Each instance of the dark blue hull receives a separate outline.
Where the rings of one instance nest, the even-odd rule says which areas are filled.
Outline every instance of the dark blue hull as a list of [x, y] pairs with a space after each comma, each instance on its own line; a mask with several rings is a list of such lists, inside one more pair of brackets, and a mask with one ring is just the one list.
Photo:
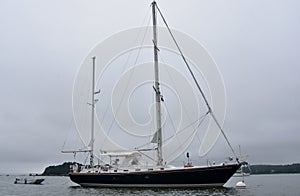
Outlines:
[[126, 173], [122, 172], [108, 173], [70, 173], [70, 178], [72, 181], [85, 187], [148, 187], [175, 188], [196, 187], [219, 186], [223, 186], [233, 175], [240, 167], [240, 164], [233, 164], [229, 165], [206, 167], [195, 167], [180, 169], [172, 169], [160, 170], [137, 172], [130, 172]]

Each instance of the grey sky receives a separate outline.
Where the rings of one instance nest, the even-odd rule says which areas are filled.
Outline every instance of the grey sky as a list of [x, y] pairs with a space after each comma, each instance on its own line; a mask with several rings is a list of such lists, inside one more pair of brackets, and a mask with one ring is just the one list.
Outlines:
[[[109, 36], [124, 29], [140, 26], [149, 10], [151, 0], [111, 1], [93, 0], [87, 1], [75, 1], [1, 0], [0, 5], [0, 98], [0, 173], [25, 172], [40, 172], [50, 164], [57, 164], [73, 159], [71, 155], [60, 154], [61, 148], [72, 124], [72, 94], [73, 82], [81, 62], [95, 45]], [[187, 33], [205, 46], [215, 60], [223, 76], [227, 95], [227, 113], [224, 126], [232, 143], [235, 147], [240, 144], [244, 153], [249, 155], [249, 163], [283, 163], [300, 162], [300, 90], [299, 64], [300, 38], [300, 14], [298, 10], [300, 4], [297, 0], [279, 1], [268, 0], [242, 1], [229, 0], [225, 1], [197, 0], [177, 1], [157, 1], [171, 27]], [[225, 140], [221, 136], [212, 152], [221, 157], [221, 150]]]

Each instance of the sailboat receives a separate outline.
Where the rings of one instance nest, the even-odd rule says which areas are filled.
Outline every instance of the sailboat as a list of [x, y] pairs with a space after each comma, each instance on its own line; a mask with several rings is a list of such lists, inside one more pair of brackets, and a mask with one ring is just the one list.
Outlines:
[[[157, 31], [157, 11], [163, 17], [155, 1], [151, 2], [152, 12], [153, 34], [154, 70], [155, 75], [153, 88], [155, 92], [155, 116], [156, 120], [155, 127], [156, 131], [152, 140], [158, 145], [152, 150], [156, 150], [156, 163], [152, 165], [141, 165], [139, 162], [140, 157], [149, 149], [136, 149], [132, 151], [101, 151], [101, 156], [106, 156], [110, 158], [108, 163], [94, 164], [94, 126], [95, 98], [94, 100], [95, 90], [95, 65], [96, 57], [92, 57], [93, 72], [92, 83], [91, 108], [92, 120], [89, 149], [73, 151], [62, 151], [65, 153], [70, 153], [85, 152], [89, 153], [90, 164], [80, 168], [76, 163], [69, 174], [70, 179], [74, 182], [84, 187], [97, 187], [132, 188], [167, 188], [210, 187], [218, 187], [224, 185], [242, 165], [237, 158], [234, 162], [217, 165], [199, 166], [194, 166], [190, 161], [182, 166], [178, 167], [167, 165], [164, 159], [163, 151], [162, 124], [161, 103], [163, 100], [160, 89], [158, 54]], [[177, 43], [168, 25], [166, 25], [198, 89], [206, 105], [208, 110], [207, 114], [210, 115], [221, 131], [232, 151], [234, 151], [228, 140], [220, 124], [217, 120], [210, 105], [207, 100], [202, 90]], [[189, 154], [187, 156], [189, 160]]]

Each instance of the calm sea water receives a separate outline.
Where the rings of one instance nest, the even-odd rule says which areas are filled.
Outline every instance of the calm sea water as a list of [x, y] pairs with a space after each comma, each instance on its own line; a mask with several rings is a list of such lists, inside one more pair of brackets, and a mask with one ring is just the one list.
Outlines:
[[106, 189], [86, 188], [82, 188], [71, 182], [68, 177], [45, 177], [44, 185], [31, 185], [15, 184], [13, 183], [16, 176], [0, 176], [0, 195], [6, 196], [10, 195], [23, 196], [49, 196], [53, 195], [58, 196], [63, 195], [67, 196], [98, 195], [112, 195], [116, 196], [121, 195], [190, 195], [244, 195], [248, 196], [253, 195], [291, 195], [300, 196], [300, 174], [282, 174], [280, 175], [253, 175], [245, 178], [245, 182], [247, 186], [245, 189], [241, 189], [235, 188], [235, 184], [242, 179], [238, 177], [233, 177], [226, 183], [224, 188], [187, 189]]

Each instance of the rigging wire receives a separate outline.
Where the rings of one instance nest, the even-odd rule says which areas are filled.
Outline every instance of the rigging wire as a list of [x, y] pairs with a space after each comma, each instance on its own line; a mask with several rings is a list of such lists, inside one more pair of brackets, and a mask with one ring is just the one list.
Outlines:
[[[201, 124], [204, 122], [205, 118], [208, 114], [207, 112], [206, 114], [201, 116], [200, 119], [197, 120], [198, 121], [199, 120], [199, 123], [197, 127], [195, 128], [194, 129], [191, 135], [189, 137], [188, 136], [184, 142], [187, 141], [192, 137], [193, 137], [194, 134], [197, 134], [197, 131]], [[176, 150], [169, 156], [171, 156], [177, 152], [177, 150]], [[180, 146], [175, 149], [180, 149], [181, 147]], [[169, 137], [168, 139], [170, 139]]]
[[[176, 130], [175, 125], [172, 119], [170, 114], [166, 103], [164, 102], [163, 102], [166, 109], [168, 115], [171, 122], [172, 128], [173, 126], [174, 135], [176, 135]], [[169, 76], [173, 84], [174, 84], [174, 81], [170, 74], [168, 69], [166, 67], [162, 66], [164, 69], [165, 67], [165, 69]], [[162, 54], [160, 53], [159, 57], [161, 61], [161, 62], [165, 64], [163, 57], [162, 59]], [[178, 142], [180, 147], [182, 146], [182, 144], [177, 137], [176, 138]], [[176, 85], [173, 85], [175, 88], [177, 91], [176, 86]], [[163, 91], [163, 88], [161, 88], [161, 91]], [[183, 106], [185, 110], [187, 109]], [[189, 118], [188, 114], [187, 117]], [[164, 139], [163, 141], [165, 141]]]
[[[124, 95], [126, 92], [128, 88], [129, 82], [130, 81], [132, 77], [134, 72], [134, 68], [138, 61], [138, 59], [140, 55], [141, 51], [143, 47], [143, 44], [145, 40], [146, 36], [149, 31], [149, 27], [150, 19], [151, 19], [149, 16], [147, 27], [144, 33], [140, 47], [138, 47], [138, 50], [137, 55], [134, 62], [133, 66], [132, 66], [133, 68], [132, 72], [130, 72], [129, 78], [122, 94], [122, 97], [124, 97]], [[113, 118], [109, 126], [108, 130], [106, 134], [109, 135], [112, 129], [112, 127], [115, 122], [115, 118]], [[117, 116], [119, 110], [122, 103], [122, 101], [118, 104], [115, 115]], [[126, 65], [128, 62], [130, 57], [131, 57], [132, 53], [132, 51], [131, 51], [128, 56], [127, 59], [124, 64]], [[105, 142], [103, 142], [101, 146], [101, 149], [104, 146]], [[146, 15], [144, 19], [143, 23], [146, 21], [147, 15]], [[138, 35], [136, 39], [138, 39], [140, 35], [139, 35]], [[125, 71], [126, 67], [125, 65], [125, 67], [123, 72]], [[141, 33], [141, 31], [140, 30], [139, 34]], [[104, 115], [103, 120], [105, 117]], [[148, 14], [150, 12], [149, 10]], [[107, 108], [108, 110], [108, 107]]]
[[[147, 27], [142, 39], [142, 42], [140, 47], [138, 47], [138, 52], [133, 65], [132, 67], [134, 67], [134, 64], [135, 66], [137, 62], [140, 54], [140, 52], [142, 48], [142, 44], [144, 43], [145, 39], [146, 36], [149, 30], [148, 30], [151, 17], [150, 13], [150, 9], [147, 14], [146, 14], [144, 18], [141, 27], [144, 24], [146, 24], [146, 27]], [[129, 54], [128, 54], [126, 59], [123, 65], [124, 67], [123, 71], [122, 72], [123, 74], [124, 72], [128, 66], [128, 64], [129, 60], [133, 53], [133, 50], [130, 50]], [[136, 40], [138, 39], [141, 33], [141, 30], [140, 30], [136, 38]], [[147, 18], [148, 16], [148, 22], [146, 23]], [[105, 115], [104, 115], [102, 119], [106, 118], [105, 117]], [[109, 106], [106, 108], [109, 109]]]
[[[209, 114], [207, 113], [201, 116], [197, 119], [186, 126], [179, 130], [178, 130], [177, 134], [182, 132], [196, 123], [199, 122], [199, 123], [196, 129], [201, 125], [203, 121], [202, 119], [206, 117]], [[150, 142], [149, 142], [145, 144], [137, 147], [134, 149], [139, 149], [144, 147], [152, 143]], [[175, 136], [171, 136], [163, 140], [165, 142], [172, 138], [173, 137]]]
[[[173, 85], [172, 87], [174, 87], [176, 91], [177, 93], [178, 91], [178, 90], [176, 86], [174, 81], [175, 81], [172, 76], [172, 75], [169, 71], [167, 67], [163, 66], [162, 66], [166, 71], [166, 72], [168, 75]], [[188, 119], [191, 120], [190, 116], [189, 116], [187, 111], [189, 110], [184, 106], [186, 105], [182, 104], [182, 106]], [[165, 64], [166, 64], [163, 57], [161, 56], [163, 56], [161, 52], [159, 56], [159, 57], [162, 63]]]
[[[200, 118], [194, 121], [177, 132], [177, 134], [181, 133], [182, 132], [196, 123], [199, 122], [199, 123], [195, 129], [198, 129], [204, 120], [207, 115], [209, 114], [207, 113], [203, 115], [200, 117]], [[175, 136], [171, 136], [167, 138], [163, 141], [167, 141], [173, 137]]]
[[[74, 119], [72, 118], [69, 123], [69, 126], [67, 134], [66, 133], [65, 138], [63, 144], [61, 148], [61, 152], [63, 152], [66, 146], [67, 140], [69, 137], [71, 131], [75, 129], [73, 129], [72, 130], [72, 125], [74, 125], [73, 122], [74, 124]], [[87, 147], [82, 140], [80, 136], [78, 131], [75, 132], [77, 133], [78, 137], [79, 137], [77, 141], [74, 141], [81, 144], [83, 146], [77, 150], [80, 150], [78, 151], [85, 150]], [[75, 151], [74, 153], [76, 154]], [[78, 129], [74, 128], [76, 129], [76, 130]]]
[[[178, 141], [180, 149], [181, 147], [182, 149], [182, 144], [178, 138], [177, 136], [176, 138], [177, 133], [176, 135], [176, 129], [173, 121], [170, 114], [168, 109], [167, 104], [164, 104], [168, 115], [171, 122], [172, 128], [173, 126], [174, 134], [174, 138], [175, 136], [177, 141]], [[167, 141], [165, 140], [164, 140], [162, 141]]]
[[69, 123], [69, 126], [67, 134], [65, 136], [63, 144], [61, 148], [61, 150], [62, 152], [65, 147], [67, 138], [69, 137], [69, 134], [71, 130], [71, 125], [72, 127], [73, 120], [71, 119]]
[[[174, 133], [175, 137], [176, 137], [177, 140], [179, 139], [175, 136], [177, 135], [176, 134], [180, 133], [184, 130], [186, 129], [195, 123], [196, 123], [199, 119], [200, 121], [203, 116], [200, 117], [200, 118], [193, 122], [185, 128], [184, 128], [177, 133], [176, 132], [176, 131], [172, 118], [171, 120], [171, 115], [170, 115], [167, 107], [166, 107], [168, 114], [171, 121], [172, 124], [173, 122]], [[172, 75], [169, 71], [167, 67], [163, 66], [162, 66], [166, 71], [173, 85], [173, 86], [176, 90], [178, 93], [178, 90], [176, 86], [174, 81], [175, 81], [172, 76]], [[183, 109], [187, 118], [188, 118], [190, 122], [191, 121], [191, 117], [189, 116], [187, 111], [189, 110], [184, 106], [186, 105], [182, 104]], [[159, 57], [162, 63], [165, 64], [166, 64], [163, 57], [161, 56], [164, 56], [160, 53]], [[174, 136], [172, 136], [170, 137], [165, 140], [163, 141], [165, 141], [173, 137], [174, 137]], [[182, 144], [180, 142], [181, 141], [178, 141], [179, 143], [180, 147]], [[197, 126], [199, 127], [201, 123]], [[206, 112], [206, 114], [204, 116], [208, 114]], [[166, 106], [166, 104], [164, 105]]]
[[157, 5], [158, 4], [155, 4], [158, 11], [170, 34], [177, 48], [180, 53], [182, 58], [192, 77], [196, 85], [204, 100], [208, 109], [208, 111], [211, 115], [216, 124], [220, 130], [227, 143], [235, 157], [238, 162], [238, 159], [236, 154], [227, 137], [223, 129], [216, 118], [209, 104], [207, 99], [204, 94], [204, 93], [201, 88], [195, 77], [195, 76], [192, 71], [188, 63], [175, 38], [166, 21], [162, 13]]
[[[129, 78], [127, 82], [126, 86], [123, 91], [122, 96], [123, 97], [124, 97], [124, 95], [127, 91], [129, 85], [129, 81], [130, 81], [134, 73], [134, 67], [136, 64], [138, 60], [138, 58], [140, 54], [140, 52], [143, 46], [141, 44], [141, 47], [139, 47], [138, 53], [136, 58], [135, 61], [132, 72], [130, 72]], [[113, 118], [109, 128], [108, 131], [108, 135], [110, 131], [114, 122], [115, 122], [115, 119]], [[118, 104], [118, 105], [115, 115], [117, 115], [119, 110], [122, 103], [122, 101]], [[146, 36], [147, 32], [146, 30], [143, 38], [142, 43], [143, 45], [144, 41], [144, 40]], [[125, 99], [121, 99], [123, 100]]]

